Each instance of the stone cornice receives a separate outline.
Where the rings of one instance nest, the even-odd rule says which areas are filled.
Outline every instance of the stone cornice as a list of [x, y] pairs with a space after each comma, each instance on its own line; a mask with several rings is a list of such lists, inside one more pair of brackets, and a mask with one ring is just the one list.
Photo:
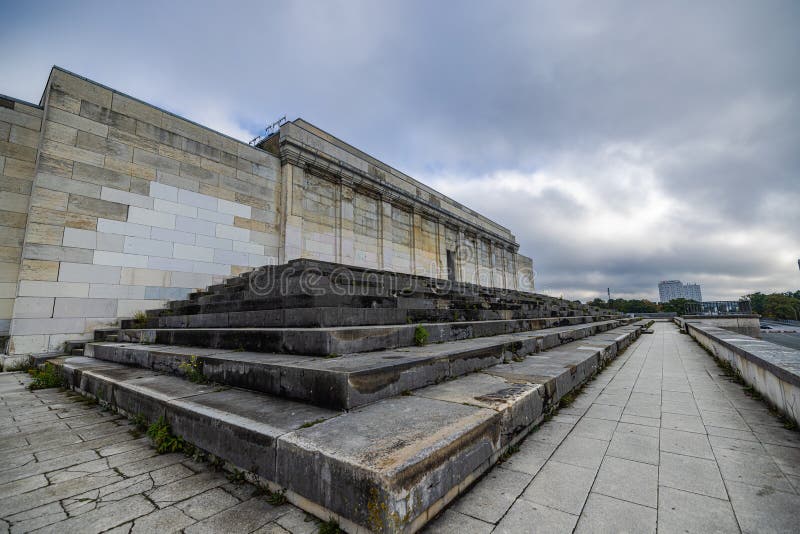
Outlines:
[[370, 175], [346, 162], [334, 159], [329, 155], [292, 137], [281, 135], [279, 153], [282, 164], [292, 164], [321, 177], [330, 179], [334, 178], [347, 186], [369, 191], [386, 201], [413, 209], [454, 227], [464, 227], [477, 234], [486, 236], [492, 241], [501, 243], [510, 250], [517, 252], [519, 248], [518, 243], [448, 211], [432, 203], [414, 196], [391, 184]]

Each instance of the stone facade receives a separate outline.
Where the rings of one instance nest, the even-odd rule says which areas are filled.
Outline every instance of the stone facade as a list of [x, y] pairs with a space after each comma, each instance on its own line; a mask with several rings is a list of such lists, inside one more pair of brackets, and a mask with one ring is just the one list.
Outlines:
[[533, 290], [531, 260], [519, 254], [514, 236], [506, 229], [300, 119], [281, 126], [280, 131], [255, 148], [59, 68], [53, 69], [39, 106], [0, 97], [0, 335], [10, 333], [9, 355], [58, 351], [66, 340], [85, 339], [94, 328], [119, 324], [118, 320], [258, 266], [306, 258], [443, 278], [501, 288]]

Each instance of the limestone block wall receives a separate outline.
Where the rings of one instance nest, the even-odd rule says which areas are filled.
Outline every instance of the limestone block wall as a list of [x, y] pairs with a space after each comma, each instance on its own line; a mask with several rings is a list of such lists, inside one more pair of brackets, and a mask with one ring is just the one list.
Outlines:
[[284, 125], [258, 149], [59, 68], [53, 69], [39, 106], [0, 97], [0, 336], [10, 332], [9, 354], [59, 351], [66, 340], [87, 339], [96, 327], [117, 325], [119, 319], [185, 296], [189, 292], [259, 266], [308, 258], [446, 279], [449, 260], [456, 280], [503, 288], [532, 290], [531, 260], [516, 253], [518, 246], [510, 231], [300, 119]]
[[[9, 332], [20, 266], [31, 191], [35, 173], [35, 164], [41, 129], [42, 108], [5, 97], [0, 96], [0, 336], [6, 336]], [[37, 226], [34, 231], [41, 230]]]
[[164, 302], [246, 270], [279, 260], [278, 206], [280, 193], [279, 163], [276, 157], [69, 73], [54, 68], [43, 99], [43, 137], [39, 149], [29, 207], [18, 203], [18, 211], [28, 211], [11, 327], [10, 353], [57, 351], [65, 340], [86, 337], [96, 327], [117, 324], [118, 317], [129, 317], [139, 310], [160, 307]]

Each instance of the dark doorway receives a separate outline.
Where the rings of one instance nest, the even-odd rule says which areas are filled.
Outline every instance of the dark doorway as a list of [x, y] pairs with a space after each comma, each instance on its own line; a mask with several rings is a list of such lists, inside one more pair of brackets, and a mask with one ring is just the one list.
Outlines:
[[448, 280], [452, 282], [456, 282], [455, 267], [454, 252], [450, 250], [446, 250], [447, 272]]

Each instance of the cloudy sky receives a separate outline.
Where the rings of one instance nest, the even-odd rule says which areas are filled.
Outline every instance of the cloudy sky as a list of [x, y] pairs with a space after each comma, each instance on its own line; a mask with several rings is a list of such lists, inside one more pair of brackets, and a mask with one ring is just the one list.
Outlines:
[[656, 282], [672, 278], [701, 283], [706, 300], [735, 298], [752, 290], [771, 291], [800, 288], [800, 3], [795, 1], [649, 2], [382, 2], [378, 1], [218, 2], [0, 2], [0, 93], [38, 102], [51, 66], [55, 64], [246, 141], [279, 116], [302, 117], [511, 228], [519, 240], [522, 252], [534, 258], [539, 291], [581, 299], [604, 295], [607, 286], [615, 296], [657, 298]]

